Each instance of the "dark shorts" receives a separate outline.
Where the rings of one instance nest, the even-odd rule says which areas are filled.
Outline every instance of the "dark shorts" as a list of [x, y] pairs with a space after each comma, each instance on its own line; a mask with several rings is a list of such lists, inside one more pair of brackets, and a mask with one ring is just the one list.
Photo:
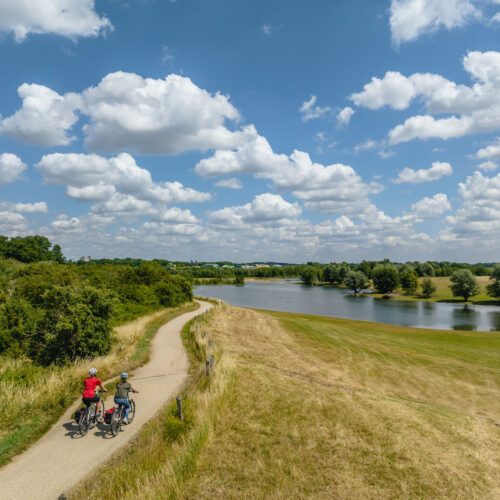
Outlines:
[[82, 398], [82, 400], [86, 407], [89, 407], [92, 403], [96, 403], [100, 401], [100, 397], [99, 396], [95, 396], [92, 398]]

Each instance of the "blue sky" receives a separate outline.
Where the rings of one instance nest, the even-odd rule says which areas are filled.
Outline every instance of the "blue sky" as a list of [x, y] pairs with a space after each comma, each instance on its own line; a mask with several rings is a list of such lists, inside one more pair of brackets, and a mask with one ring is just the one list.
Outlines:
[[0, 234], [44, 234], [61, 245], [69, 257], [138, 256], [149, 258], [305, 261], [356, 260], [371, 258], [496, 261], [500, 245], [500, 1], [492, 0], [301, 1], [168, 0], [40, 0], [34, 8], [29, 0], [4, 0], [0, 6], [0, 56], [4, 69], [0, 83]]

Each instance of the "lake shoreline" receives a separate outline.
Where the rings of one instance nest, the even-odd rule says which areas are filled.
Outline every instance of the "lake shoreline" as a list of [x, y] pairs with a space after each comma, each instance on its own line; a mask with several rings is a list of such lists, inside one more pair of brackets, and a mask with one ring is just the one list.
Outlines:
[[399, 300], [396, 298], [382, 299], [373, 294], [366, 293], [355, 295], [348, 292], [346, 288], [330, 286], [296, 286], [296, 280], [257, 281], [249, 282], [244, 286], [224, 285], [202, 285], [194, 288], [194, 294], [213, 297], [239, 307], [331, 317], [352, 320], [357, 320], [419, 328], [446, 330], [481, 331], [500, 331], [500, 305], [457, 302], [416, 300], [412, 301]]

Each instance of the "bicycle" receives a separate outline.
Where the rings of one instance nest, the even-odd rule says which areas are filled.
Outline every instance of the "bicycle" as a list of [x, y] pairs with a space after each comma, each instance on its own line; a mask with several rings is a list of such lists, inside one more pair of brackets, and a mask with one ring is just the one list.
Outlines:
[[[110, 429], [113, 436], [117, 436], [119, 433], [123, 424], [123, 421], [125, 417], [125, 408], [123, 404], [119, 404], [112, 416], [110, 425]], [[135, 401], [133, 399], [129, 399], [130, 407], [128, 418], [129, 425], [133, 420], [135, 415], [136, 409]]]
[[[83, 410], [80, 416], [78, 424], [79, 424], [79, 432], [82, 437], [86, 435], [88, 431], [91, 426], [104, 421], [105, 408], [104, 401], [100, 398], [99, 402], [91, 404]], [[95, 391], [96, 397], [100, 392]]]

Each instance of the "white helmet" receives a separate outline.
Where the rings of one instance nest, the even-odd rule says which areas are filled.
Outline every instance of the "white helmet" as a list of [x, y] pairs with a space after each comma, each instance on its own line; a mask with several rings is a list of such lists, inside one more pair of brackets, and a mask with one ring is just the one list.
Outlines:
[[126, 372], [122, 372], [121, 375], [121, 379], [124, 380], [128, 379], [128, 373]]
[[97, 373], [97, 369], [95, 368], [90, 368], [88, 372], [90, 376], [95, 376]]

